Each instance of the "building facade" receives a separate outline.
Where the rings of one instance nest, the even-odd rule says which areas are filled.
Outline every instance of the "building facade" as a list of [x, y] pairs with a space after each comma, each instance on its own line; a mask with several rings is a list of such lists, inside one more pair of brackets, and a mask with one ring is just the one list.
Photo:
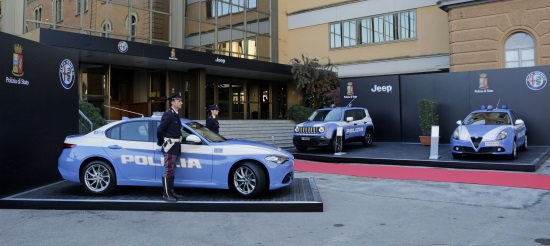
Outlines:
[[319, 1], [297, 0], [282, 0], [282, 9], [279, 13], [279, 36], [280, 42], [279, 55], [281, 63], [287, 62], [292, 58], [304, 55], [321, 59], [327, 57], [338, 67], [338, 73], [340, 78], [398, 74], [434, 72], [448, 71], [449, 65], [449, 52], [447, 14], [438, 7], [435, 0], [371, 0], [367, 1], [345, 0], [327, 0]]
[[[273, 119], [286, 117], [287, 102], [298, 96], [294, 91], [289, 70], [283, 65], [277, 63], [277, 29], [271, 13], [277, 9], [277, 1], [265, 0], [71, 0], [25, 0], [1, 4], [13, 13], [3, 25], [9, 27], [7, 32], [54, 46], [73, 49], [80, 54], [79, 83], [81, 98], [100, 108], [106, 119], [118, 119], [122, 116], [131, 116], [125, 110], [147, 115], [155, 111], [163, 111], [168, 106], [163, 99], [175, 91], [184, 93], [185, 102], [182, 116], [193, 119], [204, 119], [207, 105], [216, 104], [220, 107], [220, 119]], [[125, 48], [129, 52], [109, 49], [111, 39], [121, 41], [118, 48]], [[162, 47], [169, 49], [168, 54], [160, 59], [153, 53]], [[50, 38], [56, 32], [66, 40]], [[131, 53], [137, 49], [144, 53]], [[82, 45], [74, 40], [81, 40]]]
[[450, 71], [455, 72], [476, 70], [509, 68], [550, 65], [550, 8], [550, 1], [544, 0], [480, 0], [476, 1], [468, 0], [459, 1], [453, 0], [443, 0], [438, 2], [439, 7], [448, 12], [450, 56]]

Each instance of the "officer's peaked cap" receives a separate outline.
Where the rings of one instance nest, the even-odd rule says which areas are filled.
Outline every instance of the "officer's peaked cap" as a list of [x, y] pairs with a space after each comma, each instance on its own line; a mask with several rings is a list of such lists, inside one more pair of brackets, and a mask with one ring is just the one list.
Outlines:
[[178, 93], [175, 93], [172, 95], [167, 99], [168, 101], [177, 100], [182, 100], [181, 92], [176, 92]]

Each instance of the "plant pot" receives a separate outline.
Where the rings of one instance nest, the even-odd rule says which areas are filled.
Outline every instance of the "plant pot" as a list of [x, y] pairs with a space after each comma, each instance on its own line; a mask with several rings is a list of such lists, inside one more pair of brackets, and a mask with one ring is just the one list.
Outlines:
[[430, 146], [431, 144], [431, 137], [429, 136], [419, 136], [421, 145], [424, 146]]

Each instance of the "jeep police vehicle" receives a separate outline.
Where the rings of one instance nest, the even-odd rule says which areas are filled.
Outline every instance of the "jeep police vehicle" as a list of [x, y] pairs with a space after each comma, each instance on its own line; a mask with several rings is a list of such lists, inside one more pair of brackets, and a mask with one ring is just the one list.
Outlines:
[[[312, 113], [308, 120], [295, 126], [293, 138], [293, 143], [298, 151], [306, 151], [308, 147], [328, 147], [336, 152], [341, 150], [344, 143], [359, 141], [365, 146], [371, 145], [372, 143], [374, 128], [372, 120], [367, 109], [359, 107], [336, 107], [330, 108], [319, 109]], [[337, 131], [338, 127], [342, 127], [342, 142], [336, 141]]]
[[523, 120], [512, 110], [508, 109], [506, 105], [502, 105], [502, 109], [494, 108], [490, 105], [486, 107], [484, 106], [479, 110], [475, 110], [468, 115], [463, 121], [457, 121], [458, 126], [452, 134], [450, 143], [451, 153], [454, 158], [460, 158], [464, 154], [502, 155], [508, 156], [513, 159], [517, 157], [517, 148], [527, 149], [527, 143], [526, 126]]
[[[117, 186], [156, 186], [161, 187], [164, 168], [161, 147], [156, 145], [157, 128], [160, 123], [160, 117], [143, 117], [123, 120], [111, 123], [85, 135], [74, 135], [66, 137], [61, 155], [58, 160], [58, 170], [65, 180], [80, 182], [90, 193], [101, 194], [110, 192]], [[245, 197], [251, 197], [259, 194], [266, 190], [274, 190], [290, 185], [293, 180], [294, 158], [292, 154], [280, 148], [271, 145], [250, 141], [227, 139], [211, 131], [199, 123], [182, 118], [182, 153], [175, 172], [175, 187], [230, 189]]]

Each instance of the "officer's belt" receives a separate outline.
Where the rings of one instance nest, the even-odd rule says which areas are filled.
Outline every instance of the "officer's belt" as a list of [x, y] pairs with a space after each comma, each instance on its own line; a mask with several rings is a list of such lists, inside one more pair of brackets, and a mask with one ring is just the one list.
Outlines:
[[162, 146], [165, 152], [167, 153], [172, 147], [175, 143], [179, 143], [180, 142], [180, 138], [164, 138], [164, 142]]

